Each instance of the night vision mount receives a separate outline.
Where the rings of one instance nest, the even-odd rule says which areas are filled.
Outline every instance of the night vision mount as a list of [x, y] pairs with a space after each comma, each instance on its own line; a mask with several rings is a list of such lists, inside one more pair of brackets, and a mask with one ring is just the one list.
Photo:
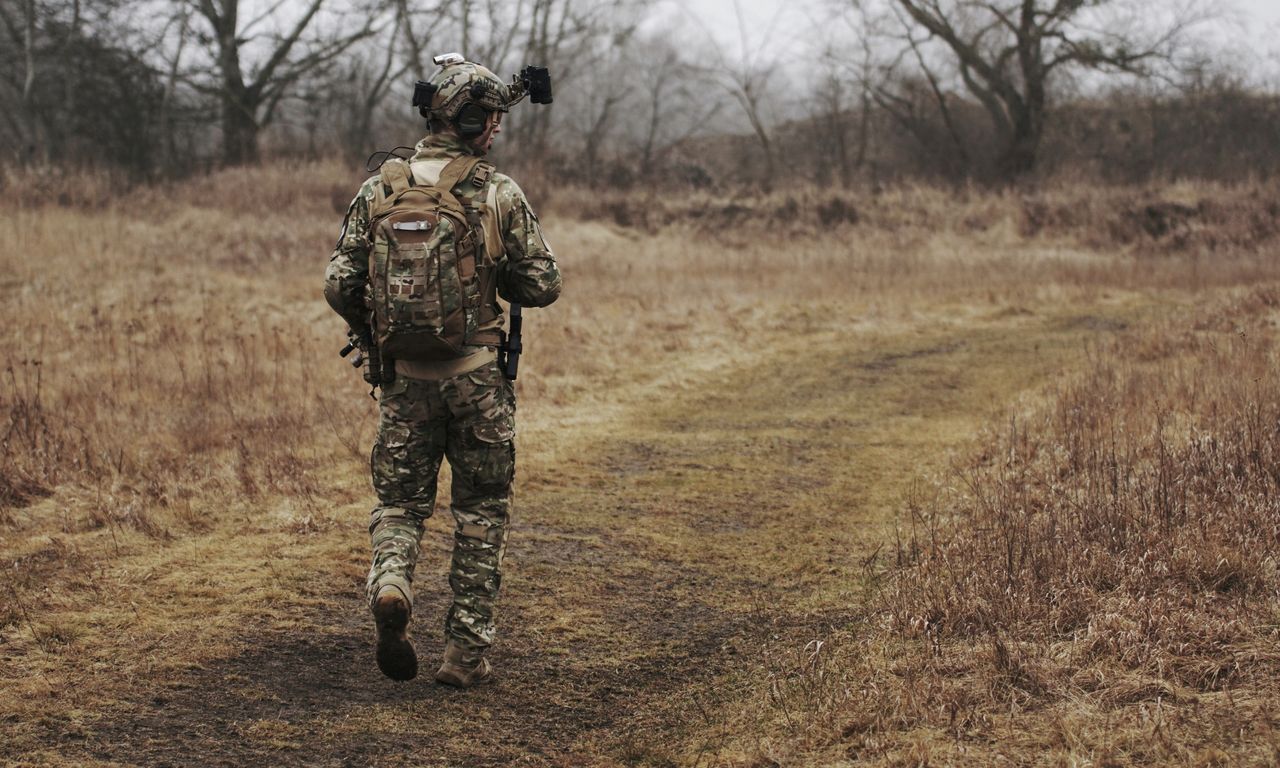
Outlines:
[[553, 104], [553, 99], [551, 79], [548, 68], [528, 65], [517, 75], [513, 76], [513, 81], [509, 88], [511, 95], [510, 105], [516, 104], [527, 95], [532, 103], [539, 104]]
[[[518, 103], [528, 96], [531, 102], [537, 104], [552, 104], [553, 100], [551, 77], [548, 68], [544, 67], [529, 65], [512, 77], [512, 81], [508, 88], [509, 92], [508, 108]], [[431, 102], [437, 89], [430, 81], [416, 81], [411, 106], [418, 108], [420, 114], [425, 118], [430, 117]], [[433, 63], [442, 68], [465, 62], [464, 57], [458, 53], [449, 53], [433, 57]]]

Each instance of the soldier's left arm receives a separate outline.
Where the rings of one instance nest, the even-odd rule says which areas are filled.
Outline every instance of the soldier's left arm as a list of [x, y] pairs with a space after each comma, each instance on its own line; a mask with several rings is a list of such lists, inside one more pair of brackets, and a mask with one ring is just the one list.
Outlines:
[[369, 204], [373, 196], [373, 184], [377, 182], [375, 177], [364, 184], [353, 200], [344, 219], [342, 231], [326, 271], [324, 295], [331, 307], [346, 320], [352, 329], [362, 333], [367, 331], [369, 308], [367, 303]]
[[520, 187], [506, 175], [496, 174], [494, 182], [497, 186], [498, 217], [502, 232], [505, 253], [498, 261], [497, 281], [498, 293], [505, 300], [532, 307], [546, 306], [554, 302], [561, 292], [562, 280], [554, 255], [544, 237], [538, 220]]

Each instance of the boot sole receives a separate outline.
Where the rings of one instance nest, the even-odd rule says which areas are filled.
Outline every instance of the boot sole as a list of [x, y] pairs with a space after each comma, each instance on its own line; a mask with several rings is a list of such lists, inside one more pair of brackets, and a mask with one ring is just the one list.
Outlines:
[[403, 599], [396, 597], [380, 598], [375, 606], [374, 613], [377, 632], [376, 661], [379, 668], [388, 678], [399, 681], [409, 681], [417, 676], [418, 664], [415, 650], [407, 635], [406, 629], [409, 621], [409, 607]]

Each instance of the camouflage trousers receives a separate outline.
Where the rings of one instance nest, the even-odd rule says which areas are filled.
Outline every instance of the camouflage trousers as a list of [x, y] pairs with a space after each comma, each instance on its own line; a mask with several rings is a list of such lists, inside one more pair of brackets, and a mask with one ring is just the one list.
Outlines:
[[438, 476], [443, 457], [448, 459], [452, 475], [451, 510], [456, 523], [449, 581], [454, 597], [445, 622], [445, 637], [478, 654], [491, 644], [494, 636], [494, 606], [499, 591], [514, 469], [514, 391], [494, 361], [473, 371], [434, 382], [400, 376], [381, 393], [379, 428], [371, 459], [373, 484], [379, 500], [370, 520], [373, 560], [366, 586], [370, 606], [383, 586], [397, 586], [412, 603], [412, 581], [425, 521], [434, 509]]

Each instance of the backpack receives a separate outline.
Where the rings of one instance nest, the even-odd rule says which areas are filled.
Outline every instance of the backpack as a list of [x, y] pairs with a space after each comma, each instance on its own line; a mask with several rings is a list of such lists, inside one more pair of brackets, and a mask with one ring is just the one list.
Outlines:
[[[480, 213], [473, 201], [483, 198], [494, 167], [474, 156], [461, 156], [448, 162], [435, 185], [415, 185], [409, 162], [392, 158], [382, 165], [381, 180], [370, 208], [369, 272], [374, 338], [383, 357], [415, 361], [439, 361], [458, 357], [466, 344], [497, 344], [497, 334], [477, 334], [477, 328], [496, 316], [494, 264], [486, 248]], [[452, 190], [470, 177], [470, 181], [457, 195]]]

